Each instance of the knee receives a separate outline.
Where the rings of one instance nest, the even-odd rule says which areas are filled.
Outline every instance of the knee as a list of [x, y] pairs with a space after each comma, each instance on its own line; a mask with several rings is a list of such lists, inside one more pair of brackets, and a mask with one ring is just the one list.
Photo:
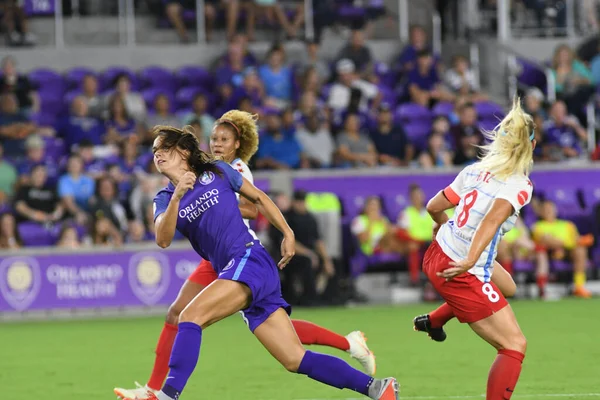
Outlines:
[[522, 332], [519, 332], [519, 333], [512, 336], [506, 344], [505, 346], [502, 346], [502, 348], [508, 350], [512, 350], [520, 352], [524, 354], [526, 353], [527, 345], [527, 341], [525, 337]]
[[175, 325], [179, 322], [179, 318], [183, 308], [179, 307], [176, 303], [173, 303], [169, 308], [167, 312], [166, 321], [167, 323]]
[[303, 358], [304, 358], [305, 351], [302, 347], [302, 351], [297, 351], [289, 355], [282, 360], [281, 359], [281, 363], [288, 372], [297, 373]]
[[181, 7], [179, 4], [175, 3], [170, 3], [166, 8], [166, 12], [167, 16], [171, 17], [171, 18], [175, 17], [179, 17], [179, 16], [181, 12]]

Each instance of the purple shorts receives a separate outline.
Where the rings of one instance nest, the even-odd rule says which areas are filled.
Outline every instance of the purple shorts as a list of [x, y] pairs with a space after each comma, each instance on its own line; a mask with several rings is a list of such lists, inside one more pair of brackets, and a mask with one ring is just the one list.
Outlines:
[[289, 316], [291, 313], [291, 307], [282, 297], [280, 279], [278, 269], [268, 252], [259, 244], [248, 248], [244, 254], [231, 260], [219, 274], [218, 279], [223, 279], [241, 282], [245, 284], [251, 289], [252, 295], [252, 301], [248, 308], [241, 311], [242, 316], [249, 328], [252, 332], [268, 318], [272, 314], [280, 308], [285, 309]]

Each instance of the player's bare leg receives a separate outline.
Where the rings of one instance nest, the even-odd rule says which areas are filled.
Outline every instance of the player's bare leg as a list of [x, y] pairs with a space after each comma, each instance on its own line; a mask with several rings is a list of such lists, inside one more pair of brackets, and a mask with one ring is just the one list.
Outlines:
[[288, 371], [303, 374], [313, 379], [337, 388], [347, 388], [363, 394], [377, 400], [398, 400], [399, 386], [395, 378], [375, 379], [351, 367], [344, 361], [334, 357], [305, 350], [300, 341], [285, 310], [280, 309], [269, 316], [269, 318], [255, 329], [254, 334], [274, 358], [278, 360]]
[[175, 338], [178, 329], [177, 327], [179, 316], [186, 306], [203, 290], [205, 286], [186, 279], [176, 299], [169, 308], [166, 317], [166, 319], [155, 350], [156, 355], [152, 373], [147, 384], [143, 386], [136, 382], [136, 389], [115, 388], [114, 392], [120, 399], [129, 398], [134, 398], [145, 396], [149, 390], [155, 392], [160, 390], [167, 376], [169, 369], [168, 363]]
[[[446, 323], [454, 317], [452, 310], [446, 302], [431, 313], [415, 317], [413, 321], [414, 331], [426, 332], [431, 339], [438, 342], [444, 341], [447, 336], [443, 328]], [[497, 286], [505, 297], [514, 297], [517, 287], [511, 275], [496, 260], [494, 263], [494, 270], [491, 279], [493, 283]]]
[[518, 324], [515, 316], [509, 304], [501, 310], [482, 320], [470, 324], [472, 330], [498, 350], [498, 354], [494, 363], [491, 368], [488, 379], [486, 400], [509, 400], [514, 390], [520, 375], [522, 362], [525, 356], [527, 346], [527, 342]]

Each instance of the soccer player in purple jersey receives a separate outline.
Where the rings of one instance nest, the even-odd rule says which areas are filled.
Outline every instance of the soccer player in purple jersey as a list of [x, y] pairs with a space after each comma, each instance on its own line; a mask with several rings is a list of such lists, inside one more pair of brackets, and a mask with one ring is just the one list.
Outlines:
[[[154, 130], [156, 138], [153, 145], [154, 161], [159, 172], [170, 179], [170, 184], [156, 195], [154, 205], [157, 244], [164, 249], [170, 245], [176, 229], [184, 235], [202, 258], [210, 260], [219, 277], [193, 299], [179, 316], [178, 331], [169, 362], [170, 371], [162, 390], [156, 394], [149, 391], [146, 397], [124, 400], [175, 400], [179, 398], [198, 361], [203, 329], [236, 312], [241, 312], [251, 331], [267, 349], [287, 370], [301, 374], [334, 387], [351, 389], [373, 399], [395, 400], [399, 398], [399, 385], [395, 378], [375, 379], [353, 368], [339, 358], [305, 350], [294, 330], [289, 318], [291, 308], [282, 297], [277, 267], [284, 268], [294, 254], [295, 242], [294, 235], [279, 210], [267, 196], [223, 161], [214, 161], [200, 149], [196, 137], [188, 128], [180, 129], [158, 125]], [[236, 192], [251, 201], [284, 236], [281, 246], [282, 258], [277, 266], [257, 239], [251, 235], [240, 214]]]

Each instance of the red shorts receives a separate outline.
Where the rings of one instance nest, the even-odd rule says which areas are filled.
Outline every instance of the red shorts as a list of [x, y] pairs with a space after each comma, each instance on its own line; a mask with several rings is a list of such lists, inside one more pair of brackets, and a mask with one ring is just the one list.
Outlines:
[[438, 292], [452, 309], [457, 319], [462, 323], [473, 323], [488, 317], [504, 308], [509, 304], [496, 285], [492, 282], [486, 283], [482, 282], [475, 276], [469, 273], [462, 274], [449, 281], [435, 274], [450, 267], [449, 263], [452, 261], [442, 250], [436, 241], [433, 241], [425, 253], [423, 263], [423, 271]]
[[198, 266], [190, 275], [187, 280], [200, 285], [207, 286], [217, 279], [218, 275], [217, 274], [212, 267], [210, 261], [202, 260]]

